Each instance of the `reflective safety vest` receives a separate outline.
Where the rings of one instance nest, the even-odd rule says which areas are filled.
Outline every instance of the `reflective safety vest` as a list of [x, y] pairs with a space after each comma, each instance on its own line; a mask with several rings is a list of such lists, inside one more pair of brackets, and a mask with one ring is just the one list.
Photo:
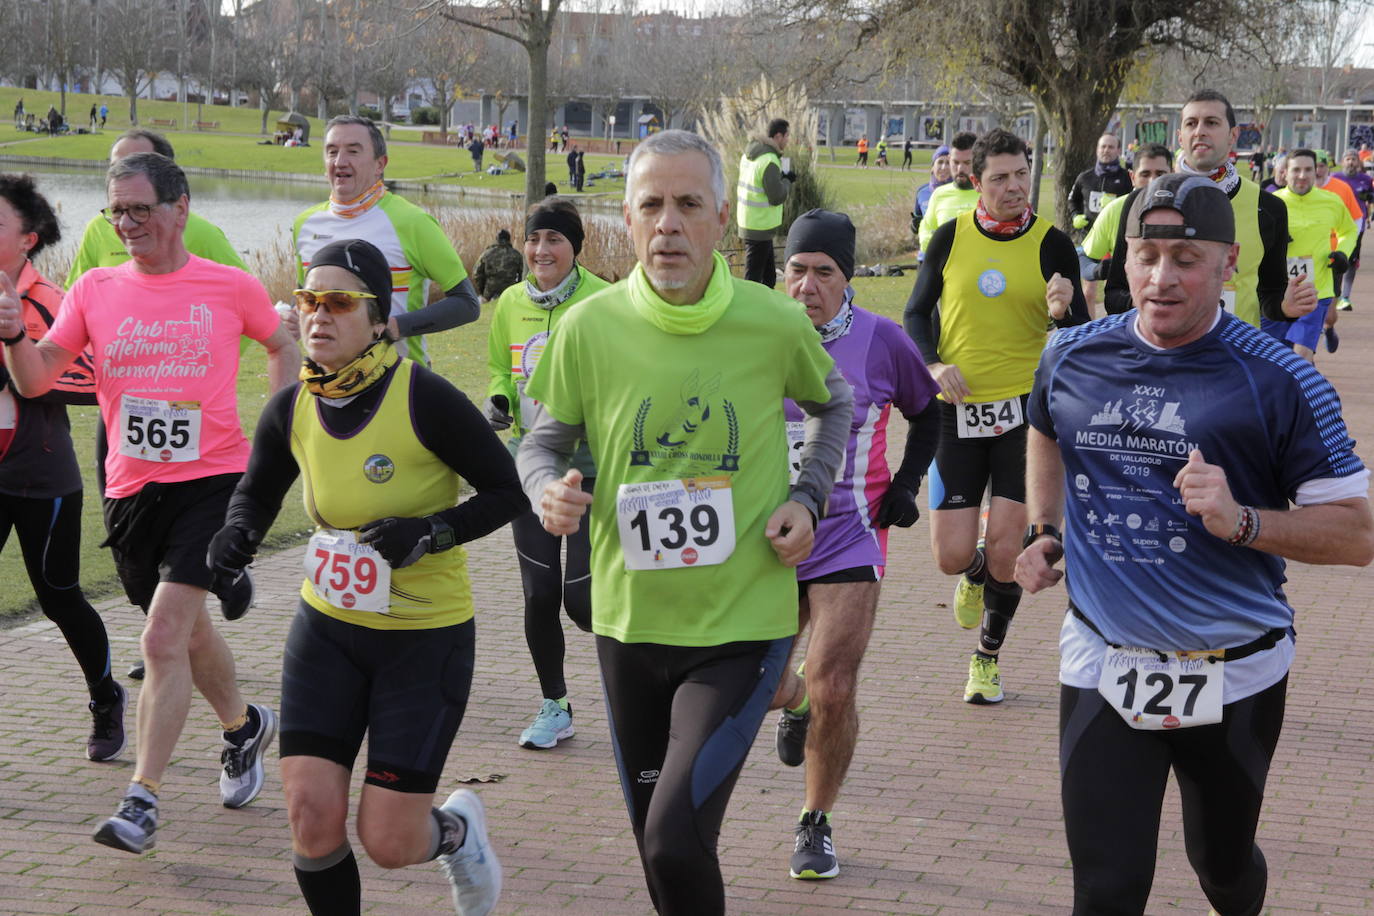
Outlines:
[[763, 186], [764, 175], [770, 164], [781, 169], [781, 160], [778, 154], [770, 150], [751, 160], [746, 155], [741, 158], [737, 188], [737, 222], [740, 229], [760, 231], [774, 230], [781, 226], [783, 215], [783, 206], [770, 204]]

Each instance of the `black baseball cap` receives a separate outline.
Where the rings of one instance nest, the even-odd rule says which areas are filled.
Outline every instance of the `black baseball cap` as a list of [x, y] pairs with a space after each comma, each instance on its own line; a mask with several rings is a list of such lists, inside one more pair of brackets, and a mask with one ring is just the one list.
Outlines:
[[[1146, 188], [1138, 193], [1128, 213], [1125, 234], [1126, 238], [1158, 238], [1204, 240], [1231, 244], [1235, 242], [1235, 219], [1229, 196], [1209, 177], [1179, 173], [1171, 173], [1152, 180]], [[1184, 225], [1144, 225], [1144, 217], [1148, 212], [1162, 208], [1171, 209], [1183, 215]]]

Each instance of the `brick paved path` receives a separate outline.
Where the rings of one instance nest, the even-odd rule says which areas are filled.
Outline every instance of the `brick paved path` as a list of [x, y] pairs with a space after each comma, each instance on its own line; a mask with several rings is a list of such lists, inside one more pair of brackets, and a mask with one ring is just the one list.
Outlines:
[[[740, 780], [720, 840], [731, 913], [1066, 914], [1072, 890], [1056, 791], [1056, 636], [1063, 591], [1024, 601], [1002, 659], [1008, 701], [993, 709], [959, 702], [973, 635], [956, 629], [946, 606], [953, 580], [933, 574], [924, 522], [898, 535], [861, 686], [862, 736], [836, 817], [843, 874], [835, 881], [808, 884], [787, 878], [793, 824], [801, 801], [801, 773], [781, 766], [773, 753], [770, 715]], [[216, 787], [218, 738], [209, 709], [198, 697], [165, 783], [157, 849], [138, 858], [92, 844], [89, 833], [112, 810], [132, 773], [132, 748], [115, 764], [88, 763], [82, 755], [86, 716], [79, 672], [55, 628], [40, 616], [0, 633], [0, 913], [304, 913], [290, 867], [288, 830], [274, 758], [263, 796], [243, 811], [220, 808]], [[508, 532], [470, 546], [479, 619], [477, 669], [469, 709], [442, 784], [445, 793], [462, 778], [500, 774], [502, 781], [477, 787], [488, 806], [494, 840], [507, 870], [501, 913], [645, 914], [651, 912], [614, 772], [591, 640], [569, 626], [568, 677], [579, 735], [553, 752], [523, 751], [515, 740], [537, 707], [537, 685], [523, 640], [519, 582]], [[1300, 649], [1260, 833], [1272, 873], [1269, 913], [1374, 913], [1374, 767], [1370, 764], [1374, 687], [1364, 687], [1374, 636], [1374, 572], [1294, 566], [1289, 593], [1299, 609]], [[282, 644], [300, 574], [291, 552], [258, 562], [259, 604], [245, 619], [225, 626], [247, 696], [276, 705]], [[1320, 362], [1344, 395], [1346, 412], [1366, 460], [1374, 459], [1373, 295], [1364, 295], [1342, 320], [1343, 348]], [[450, 912], [447, 885], [432, 865], [384, 873], [360, 854], [367, 912], [390, 915]], [[1184, 856], [1176, 793], [1170, 789], [1151, 913], [1203, 914], [1208, 909]], [[104, 603], [119, 676], [134, 658], [141, 617], [121, 602]]]

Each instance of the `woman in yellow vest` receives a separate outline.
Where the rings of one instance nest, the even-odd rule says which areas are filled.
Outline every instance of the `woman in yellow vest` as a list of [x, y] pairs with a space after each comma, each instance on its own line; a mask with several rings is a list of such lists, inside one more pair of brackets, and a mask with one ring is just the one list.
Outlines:
[[[505, 289], [492, 310], [489, 338], [489, 383], [485, 413], [494, 430], [513, 429], [508, 448], [514, 457], [523, 436], [535, 422], [538, 405], [523, 393], [554, 329], [571, 308], [610, 284], [577, 263], [585, 235], [578, 207], [565, 198], [551, 197], [529, 207], [523, 249], [527, 272], [525, 280]], [[547, 533], [533, 512], [525, 512], [511, 524], [521, 574], [525, 612], [525, 634], [542, 692], [541, 706], [532, 723], [519, 735], [520, 746], [533, 749], [548, 749], [574, 734], [573, 715], [564, 675], [565, 644], [560, 608], [583, 630], [591, 629], [590, 541], [586, 528], [567, 537], [567, 565], [562, 562], [564, 538]], [[592, 492], [597, 471], [584, 442], [570, 464], [583, 473], [583, 489]]]
[[[346, 835], [350, 773], [365, 734], [370, 746], [356, 829], [372, 861], [392, 869], [437, 858], [450, 880], [458, 913], [489, 913], [499, 896], [502, 871], [487, 841], [484, 810], [476, 794], [460, 788], [439, 809], [431, 806], [444, 764], [463, 715], [473, 671], [474, 611], [462, 543], [486, 535], [527, 509], [511, 458], [476, 407], [446, 380], [414, 361], [400, 359], [385, 330], [391, 291], [390, 269], [380, 250], [364, 240], [335, 241], [316, 253], [296, 301], [307, 358], [298, 384], [275, 394], [259, 419], [248, 470], [235, 491], [224, 527], [211, 542], [209, 562], [218, 575], [232, 577], [249, 562], [297, 475], [303, 476], [305, 508], [317, 527], [306, 549], [300, 603], [287, 641], [282, 672], [282, 771], [298, 883], [311, 914], [358, 914], [362, 905], [359, 872]], [[460, 475], [476, 489], [476, 496], [457, 506]]]

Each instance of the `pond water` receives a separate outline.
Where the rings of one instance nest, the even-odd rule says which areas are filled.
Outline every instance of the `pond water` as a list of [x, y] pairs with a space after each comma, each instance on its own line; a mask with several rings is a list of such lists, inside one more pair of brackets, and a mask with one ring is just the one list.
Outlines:
[[[325, 200], [328, 190], [322, 173], [317, 183], [258, 179], [221, 178], [189, 174], [192, 210], [220, 227], [239, 253], [247, 255], [277, 240], [288, 240], [294, 219], [304, 209]], [[22, 167], [0, 165], [0, 169], [28, 172], [36, 177], [39, 189], [56, 208], [64, 237], [49, 257], [55, 262], [69, 264], [86, 223], [107, 205], [103, 172], [97, 169], [37, 170]], [[438, 216], [442, 210], [469, 210], [481, 208], [483, 202], [406, 190], [404, 196]]]

